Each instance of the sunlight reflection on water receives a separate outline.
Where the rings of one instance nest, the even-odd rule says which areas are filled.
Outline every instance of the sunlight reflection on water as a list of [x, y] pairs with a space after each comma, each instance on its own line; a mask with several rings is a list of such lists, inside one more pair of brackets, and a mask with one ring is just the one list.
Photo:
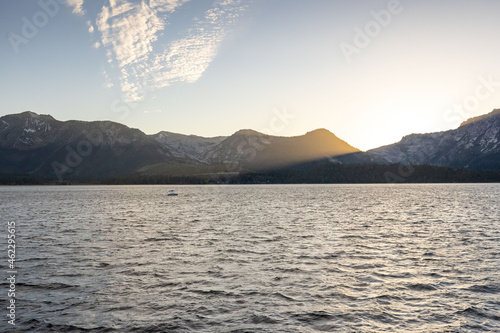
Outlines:
[[500, 331], [500, 212], [498, 204], [500, 184], [406, 185], [390, 185], [175, 186], [179, 197], [167, 197], [168, 186], [1, 187], [3, 220], [16, 221], [18, 236], [19, 322], [32, 332], [81, 330], [126, 332], [190, 331], [301, 332], [325, 331], [388, 332], [417, 331], [427, 332]]

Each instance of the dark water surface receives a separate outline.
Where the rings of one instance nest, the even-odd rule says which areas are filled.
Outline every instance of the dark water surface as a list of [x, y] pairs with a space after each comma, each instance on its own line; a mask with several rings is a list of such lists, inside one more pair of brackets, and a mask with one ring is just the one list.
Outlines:
[[[16, 320], [18, 331], [37, 332], [413, 332], [500, 332], [500, 184], [436, 185], [304, 185], [262, 186], [177, 186], [178, 197], [166, 197], [170, 186], [0, 187], [0, 213], [6, 231], [7, 221], [15, 221], [17, 241]], [[2, 304], [7, 305], [8, 282], [2, 277]], [[7, 309], [3, 305], [1, 329], [8, 332]], [[7, 255], [4, 251], [3, 277], [7, 276]]]

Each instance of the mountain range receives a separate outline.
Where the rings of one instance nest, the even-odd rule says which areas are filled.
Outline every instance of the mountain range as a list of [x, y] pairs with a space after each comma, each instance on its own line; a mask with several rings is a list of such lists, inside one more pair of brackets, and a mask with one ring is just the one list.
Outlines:
[[209, 138], [193, 135], [186, 135], [163, 131], [153, 135], [148, 135], [139, 130], [112, 121], [59, 121], [48, 115], [40, 115], [29, 111], [0, 117], [0, 175], [26, 175], [56, 179], [95, 180], [113, 177], [150, 176], [177, 176], [210, 177], [216, 175], [228, 175], [271, 170], [323, 160], [336, 164], [378, 164], [428, 165], [475, 170], [500, 170], [500, 108], [488, 114], [465, 121], [457, 129], [441, 132], [422, 134], [413, 134], [403, 137], [400, 142], [363, 152], [337, 137], [326, 129], [318, 129], [300, 136], [288, 137], [271, 136], [248, 129], [238, 131], [232, 135]]
[[389, 163], [415, 164], [420, 165], [425, 164], [457, 168], [464, 168], [474, 170], [500, 170], [500, 109], [496, 109], [490, 113], [464, 121], [457, 129], [440, 132], [424, 134], [412, 134], [404, 137], [398, 143], [374, 149], [367, 152], [384, 158]]

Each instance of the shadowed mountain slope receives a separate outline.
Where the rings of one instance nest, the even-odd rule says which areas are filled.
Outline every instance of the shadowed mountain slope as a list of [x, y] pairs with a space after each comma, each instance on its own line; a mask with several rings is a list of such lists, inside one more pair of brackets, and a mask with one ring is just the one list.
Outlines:
[[[141, 131], [110, 121], [59, 121], [48, 115], [39, 115], [30, 111], [0, 117], [0, 175], [30, 175], [56, 179], [80, 179], [91, 180], [127, 176], [198, 176], [209, 177], [223, 175], [234, 175], [239, 172], [264, 171], [319, 161], [331, 164], [417, 164], [476, 170], [500, 170], [500, 108], [486, 115], [469, 119], [456, 129], [442, 132], [423, 134], [413, 134], [406, 136], [399, 142], [365, 152], [358, 150], [325, 129], [318, 129], [300, 136], [290, 137], [271, 136], [251, 130], [241, 130], [228, 137], [203, 138], [199, 136], [178, 134], [164, 131], [154, 135], [147, 135]], [[305, 172], [315, 172], [305, 167], [296, 169]]]
[[406, 136], [397, 143], [370, 150], [366, 153], [383, 158], [389, 163], [418, 164], [426, 164], [458, 168], [466, 168], [474, 170], [500, 170], [500, 109], [496, 109], [488, 114], [469, 119], [461, 124], [457, 129], [441, 132], [422, 134], [413, 134]]
[[31, 112], [24, 112], [19, 114], [9, 115], [0, 118], [0, 173], [9, 174], [31, 174], [62, 178], [100, 178], [129, 173], [144, 165], [177, 159], [170, 150], [149, 137], [139, 130], [130, 128], [124, 125], [108, 121], [85, 122], [81, 121], [59, 121], [48, 115], [41, 115]]
[[327, 157], [342, 155], [360, 151], [337, 137], [332, 133], [325, 129], [320, 129], [304, 134], [306, 135], [291, 137], [283, 137], [271, 136], [250, 130], [242, 130], [237, 132], [222, 142], [207, 153], [203, 158], [212, 163], [219, 163], [238, 164], [251, 169], [264, 169], [278, 167], [320, 159]]

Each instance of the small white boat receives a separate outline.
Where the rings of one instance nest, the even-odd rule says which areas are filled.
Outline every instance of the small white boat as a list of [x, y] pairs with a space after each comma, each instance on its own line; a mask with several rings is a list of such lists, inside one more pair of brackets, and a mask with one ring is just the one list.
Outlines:
[[179, 194], [173, 190], [170, 190], [167, 194], [167, 196], [176, 196]]

